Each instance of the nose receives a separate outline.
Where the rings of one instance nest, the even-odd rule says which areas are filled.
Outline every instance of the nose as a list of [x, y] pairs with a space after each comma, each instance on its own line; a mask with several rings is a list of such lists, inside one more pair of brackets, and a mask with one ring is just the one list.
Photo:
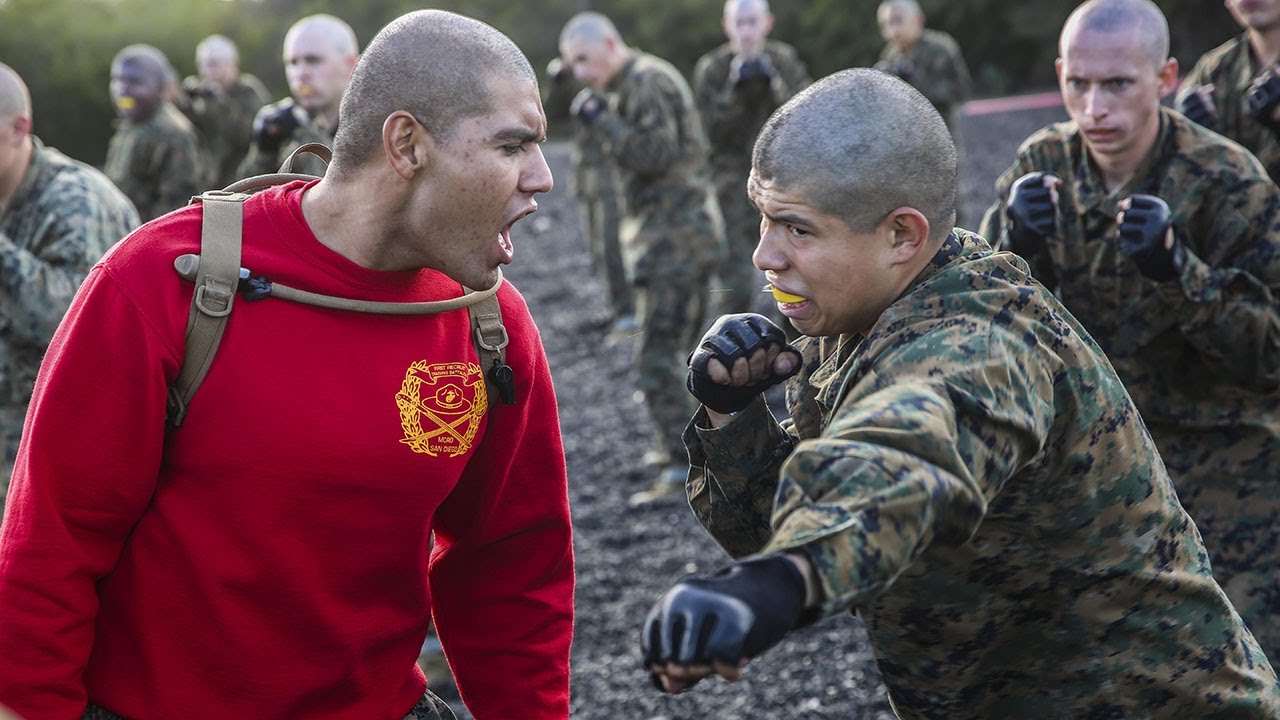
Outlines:
[[541, 145], [535, 145], [529, 154], [530, 162], [522, 174], [520, 188], [524, 193], [533, 194], [550, 192], [554, 184], [554, 179], [542, 151]]
[[1085, 96], [1085, 111], [1090, 117], [1099, 118], [1104, 116], [1108, 113], [1103, 100], [1101, 89], [1097, 87], [1093, 87], [1086, 91]]
[[775, 233], [769, 228], [767, 219], [762, 217], [760, 225], [760, 238], [756, 248], [753, 253], [752, 258], [754, 266], [761, 271], [778, 271], [786, 269], [787, 263], [778, 243], [774, 239]]

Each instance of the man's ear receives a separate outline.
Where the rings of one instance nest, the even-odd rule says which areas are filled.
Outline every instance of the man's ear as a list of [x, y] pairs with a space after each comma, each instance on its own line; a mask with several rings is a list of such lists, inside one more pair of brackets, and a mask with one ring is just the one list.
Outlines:
[[412, 114], [405, 111], [396, 111], [387, 117], [384, 123], [382, 132], [383, 150], [389, 164], [396, 173], [406, 180], [410, 180], [429, 165], [430, 155], [434, 148], [432, 139], [425, 129]]
[[923, 214], [914, 208], [904, 206], [891, 211], [885, 221], [890, 232], [890, 261], [894, 264], [906, 263], [916, 258], [919, 253], [928, 246], [930, 224]]
[[25, 142], [31, 131], [31, 118], [26, 115], [19, 114], [14, 116], [10, 123], [15, 147], [20, 145]]
[[1168, 96], [1177, 89], [1179, 80], [1178, 75], [1179, 64], [1175, 58], [1169, 57], [1162, 65], [1159, 71], [1160, 89], [1160, 95], [1162, 98]]

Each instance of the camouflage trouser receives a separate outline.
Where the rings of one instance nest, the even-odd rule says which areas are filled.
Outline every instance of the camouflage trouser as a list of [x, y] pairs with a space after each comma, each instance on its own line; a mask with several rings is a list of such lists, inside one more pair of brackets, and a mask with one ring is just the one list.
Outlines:
[[717, 268], [719, 284], [714, 293], [713, 315], [748, 312], [753, 311], [761, 294], [760, 290], [763, 285], [763, 275], [753, 266], [752, 255], [758, 243], [760, 228], [760, 214], [751, 203], [746, 193], [746, 177], [739, 183], [720, 182], [717, 194], [725, 225], [726, 251]]
[[584, 197], [580, 202], [582, 210], [584, 230], [592, 257], [594, 269], [605, 284], [609, 302], [615, 318], [635, 314], [631, 287], [626, 273], [619, 236], [620, 211], [617, 193], [605, 192], [599, 195]]
[[1276, 497], [1276, 478], [1241, 478], [1226, 474], [1233, 481], [1227, 486], [1217, 485], [1188, 488], [1184, 482], [1178, 486], [1179, 497], [1199, 529], [1210, 556], [1215, 577], [1257, 640], [1264, 652], [1274, 663], [1280, 660], [1280, 497]]
[[656, 429], [660, 447], [678, 464], [688, 457], [680, 435], [698, 405], [685, 388], [687, 370], [686, 359], [703, 333], [708, 293], [707, 273], [686, 264], [649, 275], [644, 285], [637, 287], [637, 312], [642, 334], [636, 360], [639, 386]]
[[[402, 720], [456, 720], [456, 717], [447, 704], [429, 691], [425, 691], [423, 696], [405, 716]], [[121, 716], [90, 703], [82, 716], [81, 720], [124, 720]]]

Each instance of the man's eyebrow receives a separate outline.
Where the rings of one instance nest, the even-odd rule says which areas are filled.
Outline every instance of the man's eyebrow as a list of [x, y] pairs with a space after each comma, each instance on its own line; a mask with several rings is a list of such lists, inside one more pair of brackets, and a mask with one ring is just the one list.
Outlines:
[[540, 142], [544, 137], [543, 133], [536, 132], [527, 128], [506, 128], [495, 133], [493, 137], [495, 141], [508, 142], [516, 141], [521, 143]]
[[761, 211], [762, 214], [772, 222], [778, 222], [786, 224], [809, 228], [813, 227], [813, 224], [807, 219], [801, 216], [789, 213], [773, 214]]

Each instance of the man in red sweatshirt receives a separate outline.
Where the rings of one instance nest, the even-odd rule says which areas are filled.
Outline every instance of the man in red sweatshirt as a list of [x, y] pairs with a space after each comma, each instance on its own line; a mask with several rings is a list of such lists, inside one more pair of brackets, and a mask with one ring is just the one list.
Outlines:
[[[574, 568], [564, 460], [551, 377], [537, 329], [520, 294], [507, 282], [497, 292], [507, 334], [506, 362], [515, 372], [515, 403], [488, 406], [467, 310], [421, 315], [378, 315], [324, 309], [274, 298], [236, 304], [207, 376], [179, 428], [165, 426], [166, 391], [181, 366], [193, 286], [173, 272], [174, 257], [199, 250], [202, 209], [196, 205], [146, 225], [119, 244], [93, 269], [52, 341], [37, 381], [0, 536], [0, 703], [29, 718], [448, 718], [448, 709], [429, 695], [415, 659], [433, 617], [464, 701], [477, 718], [567, 718]], [[420, 11], [391, 22], [367, 47], [344, 98], [332, 165], [323, 179], [266, 190], [245, 202], [242, 265], [279, 283], [320, 294], [380, 302], [433, 302], [494, 285], [512, 256], [511, 228], [553, 184], [539, 145], [546, 135], [536, 76], [522, 52], [498, 30], [442, 11]]]

